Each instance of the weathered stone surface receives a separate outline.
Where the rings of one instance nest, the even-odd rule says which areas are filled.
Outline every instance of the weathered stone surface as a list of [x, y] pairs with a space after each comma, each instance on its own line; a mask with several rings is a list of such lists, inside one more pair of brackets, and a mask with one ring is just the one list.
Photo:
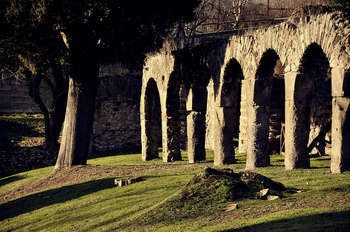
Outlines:
[[188, 95], [187, 100], [186, 107], [187, 111], [196, 111], [201, 112], [206, 111], [207, 99], [207, 91], [205, 87], [201, 87], [197, 88], [191, 88]]
[[267, 188], [265, 189], [260, 190], [257, 194], [257, 198], [260, 199], [267, 199], [267, 197], [269, 194], [269, 189]]
[[248, 121], [248, 128], [247, 132], [248, 138], [247, 151], [247, 155], [246, 170], [252, 170], [258, 167], [264, 167], [269, 165], [270, 161], [268, 151], [269, 122], [270, 112], [270, 108], [269, 104], [270, 98], [270, 91], [267, 89], [269, 80], [251, 80], [249, 88], [254, 91], [248, 95], [247, 103]]
[[280, 199], [280, 197], [276, 195], [268, 195], [267, 198], [268, 201], [271, 201]]
[[205, 151], [205, 114], [202, 112], [200, 112], [193, 111], [188, 114], [187, 119], [187, 130], [188, 146], [187, 150], [188, 154], [189, 163], [196, 163], [194, 162], [205, 160], [206, 156]]
[[[268, 80], [272, 77], [281, 79], [285, 75], [286, 154], [286, 169], [310, 167], [306, 152], [310, 128], [310, 111], [315, 109], [315, 103], [310, 95], [313, 91], [312, 86], [316, 83], [311, 80], [326, 78], [329, 67], [342, 67], [346, 69], [350, 66], [348, 62], [350, 56], [345, 52], [348, 48], [342, 48], [347, 42], [344, 33], [349, 24], [342, 19], [342, 13], [321, 9], [321, 11], [305, 12], [298, 16], [298, 20], [294, 20], [267, 28], [255, 30], [241, 35], [232, 35], [227, 44], [222, 46], [213, 45], [199, 56], [193, 56], [190, 61], [177, 60], [176, 55], [169, 59], [170, 52], [166, 53], [162, 51], [157, 55], [153, 54], [151, 65], [147, 65], [147, 78], [152, 77], [148, 73], [165, 77], [156, 79], [160, 86], [165, 89], [168, 74], [177, 70], [191, 80], [197, 79], [192, 84], [191, 88], [196, 87], [200, 70], [190, 64], [206, 63], [213, 78], [208, 87], [208, 98], [203, 100], [207, 101], [206, 118], [206, 147], [215, 151], [215, 164], [222, 164], [225, 156], [225, 150], [231, 142], [229, 137], [224, 137], [234, 120], [225, 117], [224, 108], [231, 107], [230, 95], [222, 97], [223, 84], [230, 80], [223, 78], [226, 74], [226, 65], [232, 60], [237, 61], [242, 70], [242, 75], [245, 79], [242, 83], [241, 96], [239, 151], [248, 153], [247, 169], [268, 164], [269, 127], [270, 113], [274, 112], [270, 107], [269, 91], [271, 91], [271, 86]], [[194, 100], [194, 93], [190, 91], [187, 103], [187, 109], [194, 112], [204, 112], [201, 101]], [[193, 53], [200, 48], [196, 48], [184, 53]], [[298, 74], [299, 70], [305, 71], [304, 76]], [[321, 76], [317, 76], [319, 72], [323, 72]], [[338, 72], [335, 68], [332, 72]], [[173, 64], [178, 62], [178, 66]]]
[[348, 142], [350, 139], [350, 116], [349, 107], [350, 103], [350, 99], [342, 97], [333, 98], [333, 106], [332, 137], [332, 143], [331, 166], [331, 173], [340, 173], [346, 170], [350, 170], [350, 143]]
[[132, 184], [142, 181], [142, 178], [140, 177], [136, 177], [134, 178], [128, 178], [116, 179], [115, 178], [114, 183], [116, 187], [121, 187]]
[[[310, 107], [308, 101], [310, 101], [310, 96], [312, 88], [312, 82], [305, 80], [305, 76], [302, 75], [295, 72], [292, 72], [285, 76], [287, 85], [286, 90], [285, 115], [285, 168], [289, 170], [297, 168], [306, 168], [310, 167], [310, 163], [307, 152], [307, 146], [309, 138], [310, 122]], [[295, 89], [295, 92], [290, 90]]]
[[225, 212], [228, 212], [238, 209], [238, 204], [232, 203], [234, 204], [231, 204], [224, 208]]
[[92, 152], [121, 151], [139, 151], [141, 146], [141, 137], [139, 109], [140, 105], [139, 104], [141, 92], [141, 73], [137, 70], [132, 70], [124, 68], [118, 64], [106, 66], [101, 67], [94, 119], [92, 143]]
[[[163, 162], [170, 162], [177, 161], [183, 159], [181, 158], [180, 141], [181, 141], [180, 136], [181, 136], [180, 125], [179, 117], [176, 115], [172, 115], [174, 116], [164, 116], [163, 119], [162, 123], [166, 129], [166, 130], [163, 130], [163, 158]], [[165, 134], [164, 131], [166, 132]]]
[[335, 97], [350, 97], [350, 74], [349, 70], [348, 72], [342, 67], [334, 67], [336, 68], [332, 68], [332, 96]]
[[[40, 113], [40, 109], [29, 95], [30, 85], [29, 80], [25, 79], [15, 79], [15, 77], [10, 77], [2, 73], [0, 76], [0, 113]], [[52, 95], [50, 91], [49, 87], [45, 82], [41, 82], [41, 88], [40, 93], [43, 98], [44, 104], [50, 108], [52, 104]]]
[[[120, 64], [115, 64], [104, 66], [100, 69], [98, 92], [96, 100], [96, 107], [94, 119], [93, 132], [91, 148], [92, 152], [91, 157], [98, 153], [109, 151], [122, 151], [126, 150], [139, 151], [141, 144], [140, 128], [139, 107], [139, 103], [141, 92], [141, 70], [131, 70], [121, 66]], [[40, 113], [40, 110], [29, 96], [29, 83], [25, 80], [10, 79], [0, 79], [0, 113]], [[41, 88], [40, 92], [46, 105], [50, 107], [52, 104], [52, 95], [46, 82], [42, 82]]]
[[246, 153], [247, 151], [247, 128], [248, 124], [247, 120], [248, 120], [246, 103], [247, 95], [247, 86], [248, 81], [246, 80], [242, 80], [241, 95], [240, 111], [239, 126], [239, 139], [238, 152], [241, 153]]
[[[233, 139], [234, 131], [234, 123], [236, 111], [233, 107], [216, 107], [216, 114], [217, 120], [215, 137], [214, 152], [214, 165], [218, 166], [225, 164], [231, 164], [235, 162], [234, 149]], [[236, 119], [237, 121], [237, 116]]]

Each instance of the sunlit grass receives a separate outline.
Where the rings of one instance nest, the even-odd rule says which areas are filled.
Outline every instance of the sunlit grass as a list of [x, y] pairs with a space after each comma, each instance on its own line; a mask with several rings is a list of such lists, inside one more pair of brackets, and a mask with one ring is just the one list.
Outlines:
[[19, 188], [24, 185], [31, 182], [38, 180], [49, 175], [53, 171], [53, 167], [45, 167], [47, 168], [43, 168], [29, 171], [2, 178], [0, 180], [0, 194], [9, 191], [13, 189]]
[[[310, 161], [312, 168], [289, 171], [285, 171], [283, 165], [284, 156], [274, 154], [271, 158], [272, 166], [265, 168], [258, 168], [257, 172], [284, 184], [286, 186], [305, 190], [304, 191], [276, 201], [246, 200], [238, 202], [240, 209], [228, 213], [220, 210], [212, 215], [203, 217], [183, 219], [172, 222], [162, 221], [148, 225], [138, 225], [134, 223], [141, 215], [145, 216], [149, 210], [154, 209], [172, 195], [178, 191], [196, 174], [200, 172], [207, 166], [213, 166], [213, 152], [207, 151], [207, 161], [189, 165], [187, 161], [187, 153], [183, 152], [183, 160], [172, 163], [164, 163], [161, 159], [145, 162], [141, 161], [141, 154], [129, 154], [112, 156], [88, 160], [88, 164], [93, 165], [123, 167], [149, 165], [176, 167], [162, 170], [147, 170], [135, 176], [143, 176], [143, 181], [121, 188], [113, 188], [113, 178], [108, 178], [57, 187], [22, 196], [14, 200], [0, 203], [0, 231], [139, 231], [215, 231], [239, 229], [246, 231], [348, 231], [349, 227], [350, 193], [350, 171], [343, 174], [329, 174], [330, 161], [328, 157], [314, 158]], [[23, 185], [46, 177], [52, 173], [54, 167], [49, 167], [22, 173], [1, 179], [0, 194], [15, 189], [20, 189]], [[237, 172], [245, 169], [245, 154], [236, 154], [237, 164], [225, 165], [224, 168], [231, 168]], [[316, 221], [319, 217], [323, 221]]]

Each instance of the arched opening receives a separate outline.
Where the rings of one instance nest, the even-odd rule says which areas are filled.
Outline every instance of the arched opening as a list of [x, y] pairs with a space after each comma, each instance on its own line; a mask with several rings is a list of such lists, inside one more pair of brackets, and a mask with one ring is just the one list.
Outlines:
[[269, 147], [268, 154], [271, 155], [277, 153], [284, 153], [284, 139], [283, 135], [285, 119], [285, 91], [284, 74], [284, 70], [281, 61], [277, 60], [274, 70], [273, 76], [272, 80], [271, 93], [269, 125]]
[[320, 46], [315, 43], [313, 43], [306, 49], [301, 61], [300, 72], [304, 74], [306, 78], [313, 80], [313, 88], [311, 91], [312, 96], [310, 106], [310, 128], [310, 132], [308, 144], [307, 153], [315, 152], [319, 155], [326, 155], [326, 141], [329, 140], [329, 134], [331, 127], [332, 107], [331, 84], [331, 79], [329, 74], [330, 68], [328, 59]]
[[[328, 59], [320, 46], [315, 43], [311, 43], [306, 49], [302, 57], [299, 68], [298, 73], [295, 78], [292, 108], [285, 114], [294, 115], [288, 119], [290, 133], [288, 138], [290, 147], [288, 153], [286, 151], [286, 169], [303, 168], [310, 168], [309, 154], [315, 146], [320, 153], [324, 154], [326, 145], [325, 138], [331, 127], [332, 104], [331, 97], [331, 89], [330, 68]], [[313, 133], [310, 133], [311, 126]]]
[[146, 156], [143, 160], [150, 160], [155, 158], [159, 158], [158, 152], [158, 148], [162, 146], [162, 129], [161, 112], [160, 97], [157, 85], [154, 79], [150, 79], [147, 85], [145, 95], [145, 132], [147, 140], [146, 145]]
[[279, 140], [281, 124], [283, 121], [284, 95], [283, 68], [278, 55], [273, 49], [268, 49], [262, 56], [254, 79], [251, 84], [250, 89], [252, 96], [250, 94], [250, 102], [248, 102], [248, 136], [247, 159], [246, 169], [254, 169], [257, 167], [264, 167], [270, 165], [270, 155], [273, 150], [279, 150]]
[[216, 109], [217, 117], [217, 127], [216, 125], [217, 132], [215, 138], [216, 139], [215, 146], [216, 146], [214, 151], [215, 155], [214, 162], [215, 165], [229, 164], [235, 162], [235, 147], [238, 148], [238, 142], [240, 123], [240, 114], [241, 92], [241, 82], [243, 78], [243, 72], [239, 63], [235, 59], [231, 59], [226, 66], [223, 77], [223, 81], [220, 87], [220, 107]]
[[180, 108], [180, 83], [181, 81], [179, 77], [173, 72], [170, 76], [167, 89], [166, 108], [167, 117], [166, 122], [166, 143], [163, 147], [163, 162], [170, 162], [178, 160], [181, 160], [181, 153], [180, 149], [181, 139], [181, 131]]

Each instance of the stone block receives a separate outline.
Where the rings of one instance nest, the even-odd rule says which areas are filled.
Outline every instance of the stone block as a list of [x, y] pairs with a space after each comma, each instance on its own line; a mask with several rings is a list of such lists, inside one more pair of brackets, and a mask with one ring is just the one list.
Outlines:
[[233, 108], [227, 107], [229, 108], [223, 107], [216, 107], [216, 119], [214, 139], [215, 140], [214, 147], [214, 165], [220, 166], [218, 165], [229, 164], [234, 163], [235, 159], [234, 152], [233, 136], [235, 131], [234, 130], [234, 124], [238, 119], [237, 111]]
[[332, 68], [332, 96], [335, 97], [344, 97], [342, 96], [350, 97], [350, 72], [341, 67], [334, 67], [336, 68]]
[[285, 84], [285, 100], [294, 100], [294, 98], [295, 84], [298, 73], [299, 72], [289, 72], [284, 75]]
[[186, 107], [187, 111], [195, 111], [200, 112], [205, 111], [207, 103], [207, 92], [206, 88], [193, 88], [189, 90], [189, 93], [187, 98]]
[[142, 181], [142, 178], [140, 177], [136, 177], [134, 178], [119, 179], [115, 179], [114, 182], [115, 186], [117, 187], [121, 187], [132, 184]]
[[205, 126], [206, 128], [205, 119], [205, 114], [201, 112], [197, 112], [193, 111], [187, 116], [187, 126], [188, 148], [188, 155], [189, 163], [196, 163], [194, 162], [205, 160], [206, 155], [205, 152]]
[[331, 173], [341, 173], [346, 170], [350, 170], [350, 146], [349, 142], [350, 136], [349, 114], [349, 110], [350, 100], [349, 98], [338, 97], [333, 99], [332, 104], [332, 143], [331, 166]]

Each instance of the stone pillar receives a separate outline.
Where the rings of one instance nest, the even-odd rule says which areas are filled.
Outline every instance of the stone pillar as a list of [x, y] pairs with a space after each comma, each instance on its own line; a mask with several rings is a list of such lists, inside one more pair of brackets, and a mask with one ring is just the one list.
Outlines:
[[241, 83], [236, 80], [232, 81], [231, 79], [226, 80], [224, 79], [220, 87], [219, 93], [217, 97], [217, 101], [215, 109], [215, 117], [214, 152], [214, 165], [231, 164], [235, 162], [234, 145], [233, 140], [235, 132], [238, 136], [239, 132], [239, 123], [240, 105]]
[[198, 161], [206, 160], [205, 145], [205, 140], [206, 124], [205, 119], [206, 113], [206, 109], [207, 91], [205, 87], [201, 88], [196, 88], [190, 89], [188, 96], [187, 103], [187, 109], [188, 113], [187, 120], [187, 138], [188, 136], [187, 148], [189, 163], [194, 163]]
[[166, 114], [162, 117], [162, 121], [163, 129], [162, 127], [163, 141], [163, 162], [171, 162], [181, 160], [180, 139], [180, 123], [179, 118], [177, 115], [167, 116]]
[[269, 119], [270, 113], [270, 105], [271, 81], [267, 80], [259, 80], [251, 79], [249, 83], [249, 89], [247, 92], [247, 102], [248, 124], [247, 135], [248, 139], [247, 150], [247, 156], [246, 169], [249, 170], [255, 169], [257, 167], [267, 167], [270, 163], [270, 158], [268, 152]]
[[214, 165], [232, 164], [235, 160], [234, 151], [233, 139], [234, 131], [234, 117], [236, 110], [232, 107], [216, 107], [215, 113], [216, 115], [216, 122], [214, 140], [215, 138], [214, 149]]
[[310, 93], [313, 85], [311, 80], [301, 74], [294, 72], [285, 74], [285, 95], [286, 93], [285, 102], [285, 166], [286, 170], [291, 170], [297, 168], [310, 168], [310, 163], [307, 152], [307, 148], [310, 128], [310, 109], [311, 97]]
[[239, 137], [239, 153], [246, 153], [247, 151], [247, 106], [246, 102], [247, 98], [247, 90], [248, 80], [242, 80], [241, 95], [240, 111]]
[[154, 133], [156, 131], [152, 130], [152, 121], [150, 120], [141, 119], [141, 131], [142, 151], [142, 160], [145, 161], [151, 160], [157, 158], [159, 158], [158, 151], [157, 137], [159, 136], [158, 134]]
[[144, 110], [142, 110], [142, 100], [141, 102], [140, 118], [141, 130], [141, 157], [143, 161], [145, 161], [149, 160], [147, 156], [147, 151], [148, 149], [147, 144], [148, 144], [146, 132], [146, 128], [145, 115]]
[[206, 159], [205, 147], [205, 113], [201, 112], [191, 111], [187, 117], [187, 125], [188, 147], [188, 151], [187, 149], [188, 155], [189, 163], [194, 163], [198, 161], [201, 161]]
[[345, 69], [341, 68], [332, 68], [332, 94], [333, 98], [332, 103], [332, 143], [331, 166], [331, 173], [341, 173], [346, 170], [350, 170], [350, 112], [349, 108], [350, 102], [350, 98], [349, 90], [350, 92], [350, 87], [348, 83], [350, 83], [350, 77], [349, 72], [345, 72]]

